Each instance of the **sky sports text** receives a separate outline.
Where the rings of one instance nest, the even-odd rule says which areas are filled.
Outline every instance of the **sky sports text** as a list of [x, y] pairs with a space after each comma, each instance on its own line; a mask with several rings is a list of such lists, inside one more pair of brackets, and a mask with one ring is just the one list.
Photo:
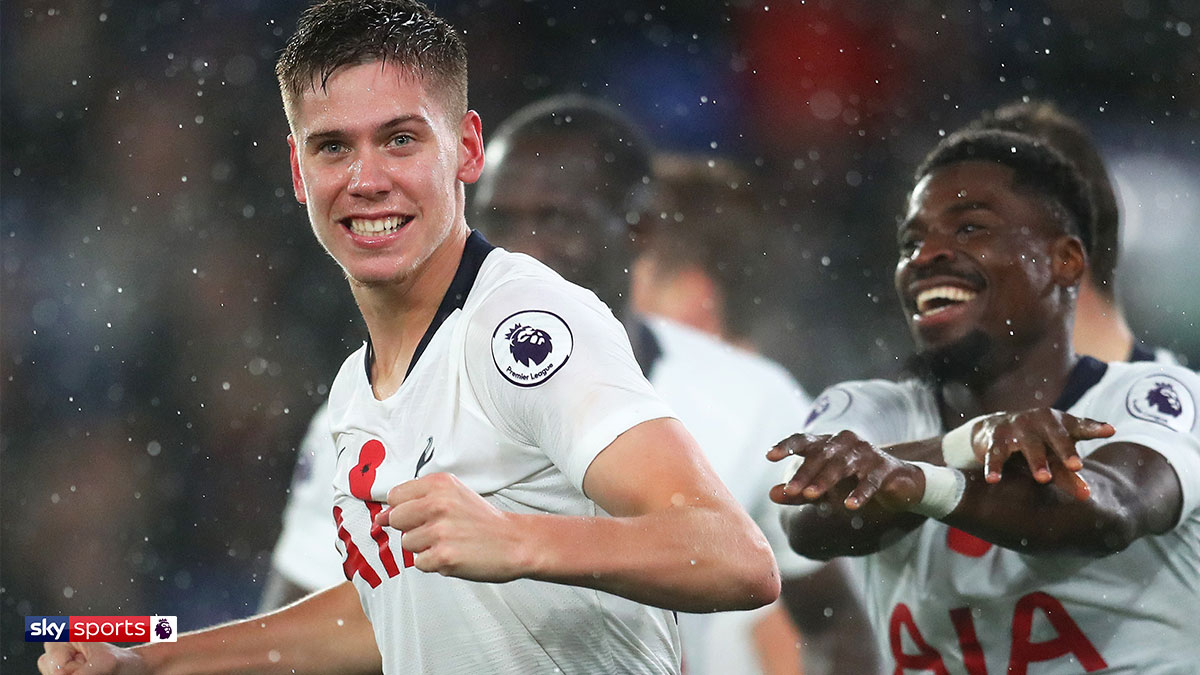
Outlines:
[[25, 642], [172, 642], [177, 641], [177, 616], [25, 616]]

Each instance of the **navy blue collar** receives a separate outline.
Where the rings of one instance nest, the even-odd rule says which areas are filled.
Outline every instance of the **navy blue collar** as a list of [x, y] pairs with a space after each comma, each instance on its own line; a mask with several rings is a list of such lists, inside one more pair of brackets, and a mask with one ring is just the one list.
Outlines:
[[636, 316], [631, 316], [627, 323], [627, 331], [635, 358], [645, 377], [649, 380], [656, 365], [663, 355], [662, 347], [657, 337], [644, 320]]
[[[1057, 410], [1065, 411], [1078, 402], [1087, 391], [1099, 382], [1106, 372], [1108, 365], [1090, 356], [1081, 356], [1073, 367], [1069, 375], [1063, 390], [1051, 407]], [[942, 388], [938, 386], [933, 389], [937, 405], [939, 411], [945, 409], [945, 403]]]
[[[439, 328], [454, 311], [463, 307], [467, 296], [472, 288], [485, 259], [495, 247], [491, 244], [477, 231], [472, 230], [467, 240], [458, 268], [429, 326], [420, 340], [407, 369], [405, 377], [409, 375]], [[366, 356], [364, 363], [368, 382], [371, 382], [371, 368], [375, 357], [372, 344], [368, 335]]]
[[1108, 365], [1090, 356], [1081, 356], [1071, 371], [1066, 384], [1058, 399], [1051, 407], [1061, 411], [1065, 411], [1078, 402], [1089, 389], [1099, 382], [1106, 372]]
[[1139, 343], [1135, 342], [1127, 361], [1132, 362], [1151, 362], [1156, 360], [1156, 355], [1153, 349], [1146, 347]]

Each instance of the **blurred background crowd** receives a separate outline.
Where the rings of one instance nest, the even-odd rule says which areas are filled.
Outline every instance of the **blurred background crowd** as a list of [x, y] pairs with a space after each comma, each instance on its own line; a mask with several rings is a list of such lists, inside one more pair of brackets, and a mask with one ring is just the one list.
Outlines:
[[[273, 75], [274, 60], [305, 2], [275, 0], [13, 1], [0, 4], [0, 307], [0, 574], [1, 667], [30, 670], [40, 646], [20, 639], [24, 615], [176, 614], [183, 630], [250, 614], [257, 604], [302, 432], [341, 362], [367, 335], [339, 272], [314, 241], [289, 181], [285, 124]], [[788, 366], [812, 395], [837, 380], [897, 375], [910, 348], [892, 288], [896, 223], [913, 168], [940, 137], [990, 107], [1025, 97], [1052, 99], [1094, 132], [1116, 179], [1125, 216], [1118, 288], [1138, 337], [1200, 362], [1200, 255], [1200, 0], [827, 0], [695, 1], [437, 0], [432, 6], [465, 34], [472, 66], [470, 100], [489, 131], [516, 108], [546, 95], [579, 91], [612, 101], [645, 126], [662, 151], [709, 152], [734, 159], [751, 171], [767, 205], [761, 222], [728, 224], [756, 230], [765, 243], [749, 333], [758, 349]]]

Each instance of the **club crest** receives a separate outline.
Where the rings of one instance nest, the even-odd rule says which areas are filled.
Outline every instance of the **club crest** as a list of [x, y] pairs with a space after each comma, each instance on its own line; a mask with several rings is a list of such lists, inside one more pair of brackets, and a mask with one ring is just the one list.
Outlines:
[[1164, 375], [1155, 375], [1142, 378], [1131, 387], [1127, 396], [1127, 410], [1135, 417], [1160, 424], [1185, 433], [1191, 430], [1195, 422], [1196, 410], [1192, 394], [1182, 382], [1170, 376]]
[[509, 316], [497, 326], [492, 339], [492, 355], [497, 368], [508, 381], [518, 386], [527, 387], [535, 386], [547, 380], [565, 364], [573, 349], [573, 336], [567, 324], [556, 314], [540, 310], [526, 310]]

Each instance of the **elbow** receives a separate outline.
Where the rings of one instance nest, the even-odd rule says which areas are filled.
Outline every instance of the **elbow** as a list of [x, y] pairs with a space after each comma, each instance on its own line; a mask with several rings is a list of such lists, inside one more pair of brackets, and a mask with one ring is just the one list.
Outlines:
[[1087, 543], [1091, 545], [1091, 550], [1087, 552], [1098, 558], [1106, 557], [1123, 551], [1139, 538], [1141, 533], [1132, 518], [1116, 517], [1104, 523], [1097, 523], [1097, 530], [1094, 536], [1086, 538]]
[[737, 586], [741, 589], [739, 606], [734, 609], [749, 610], [770, 604], [777, 600], [781, 592], [781, 582], [779, 569], [774, 556], [765, 540], [756, 541], [754, 554], [745, 557], [740, 582]]
[[721, 563], [714, 569], [718, 576], [708, 578], [709, 588], [721, 588], [722, 606], [705, 607], [702, 612], [719, 611], [750, 610], [770, 604], [778, 598], [781, 592], [780, 572], [774, 555], [765, 537], [751, 524], [754, 529], [745, 531], [720, 557]]

